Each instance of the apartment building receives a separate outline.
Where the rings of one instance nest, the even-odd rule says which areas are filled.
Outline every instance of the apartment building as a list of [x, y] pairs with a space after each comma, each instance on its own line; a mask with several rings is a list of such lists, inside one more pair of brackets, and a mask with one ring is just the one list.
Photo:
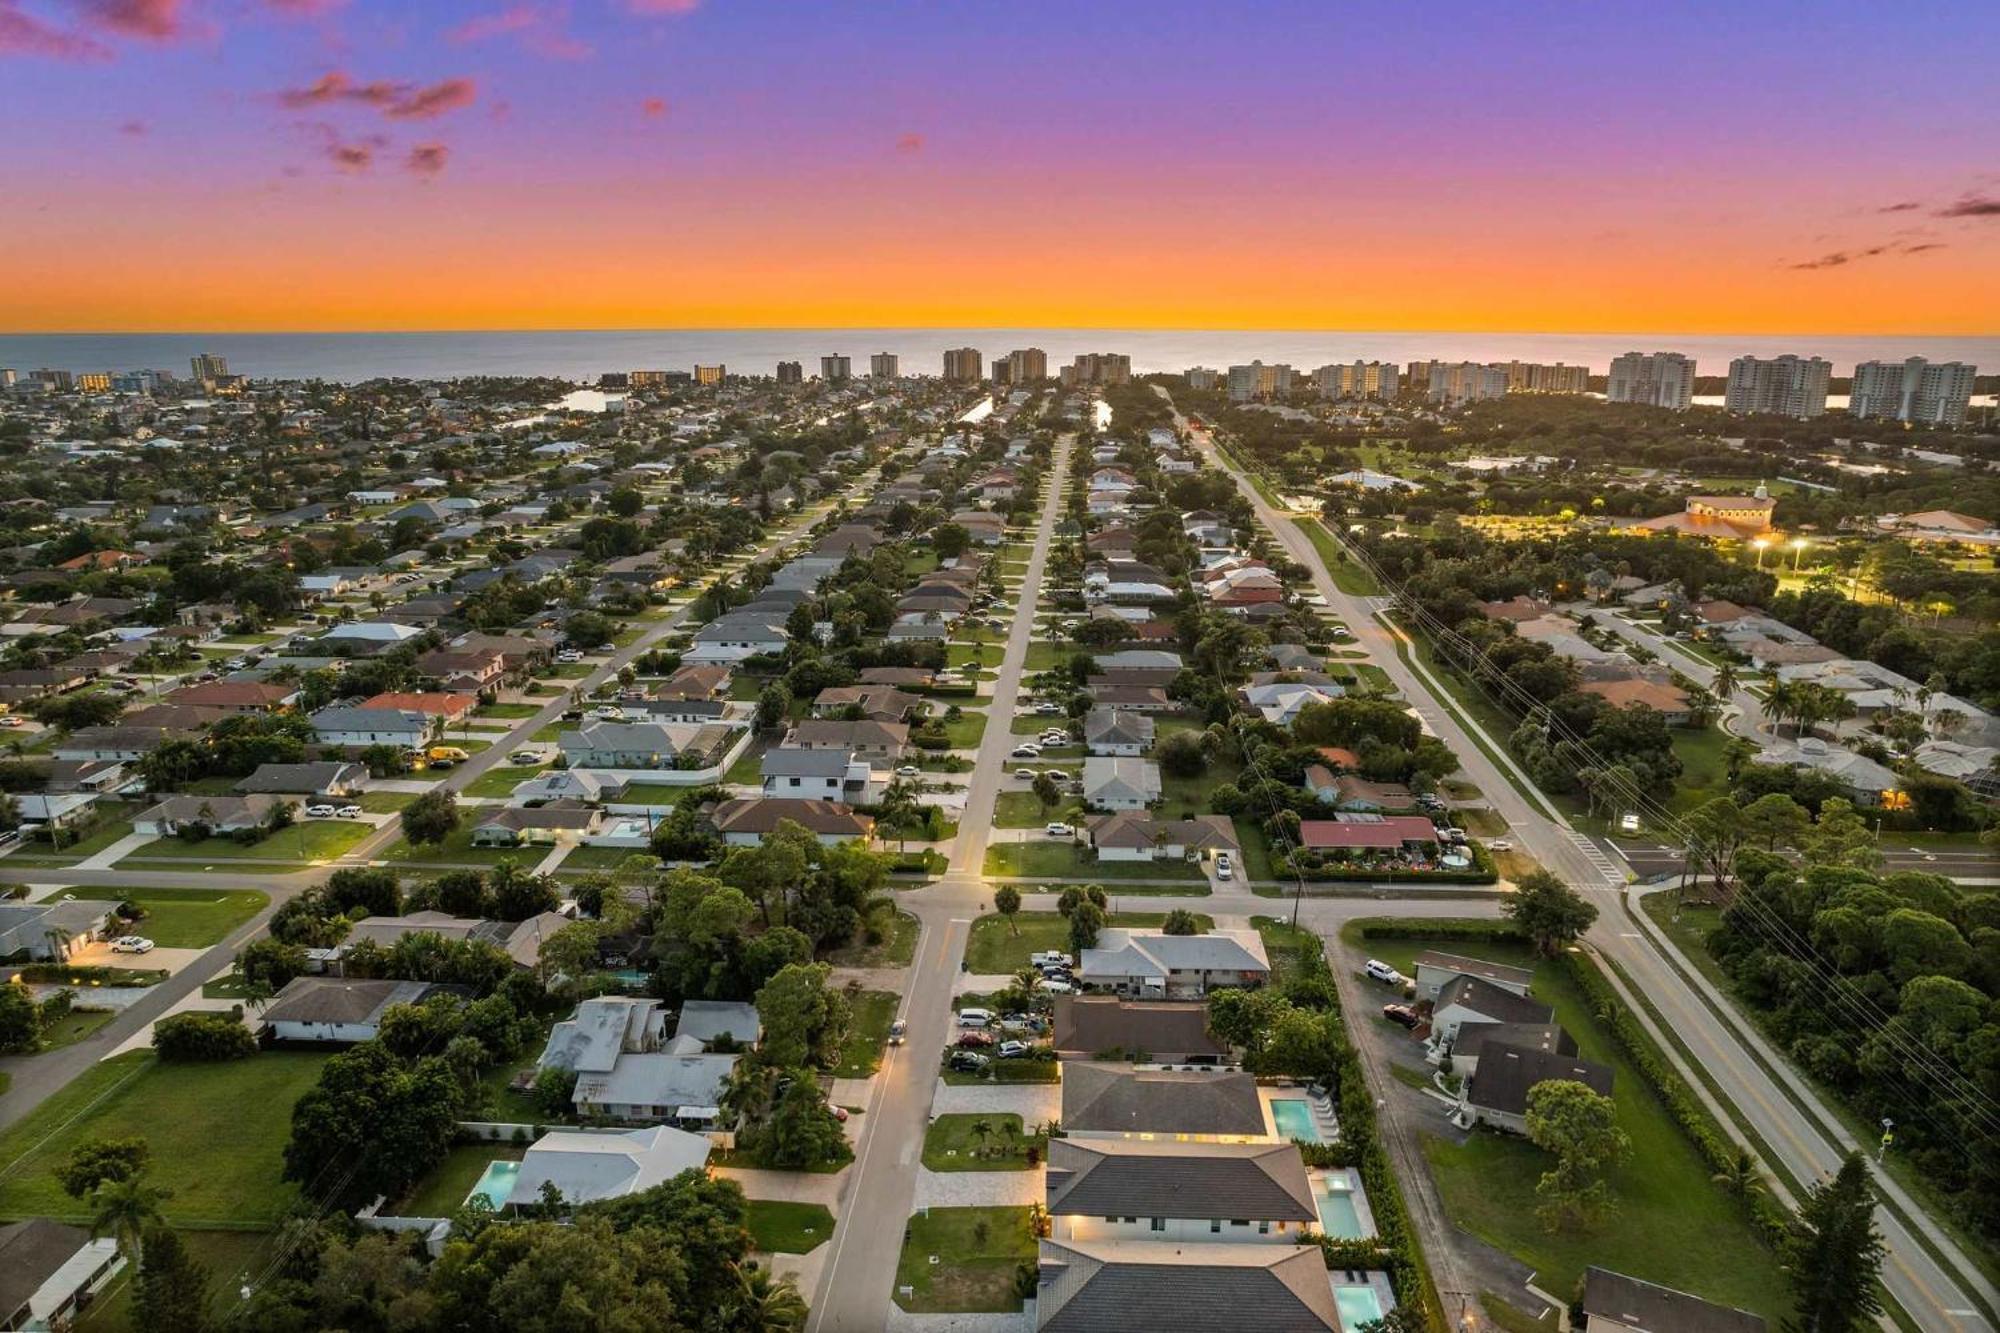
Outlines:
[[1393, 399], [1398, 394], [1401, 377], [1396, 362], [1362, 361], [1358, 359], [1350, 364], [1330, 364], [1315, 371], [1315, 378], [1321, 398], [1329, 400], [1348, 398]]
[[977, 383], [984, 379], [982, 354], [977, 348], [965, 348], [947, 349], [943, 355], [943, 376], [946, 381], [957, 383]]
[[1919, 356], [1900, 362], [1869, 361], [1857, 365], [1852, 383], [1849, 410], [1855, 417], [1889, 419], [1931, 426], [1956, 426], [1964, 423], [1977, 371], [1975, 366], [1962, 362], [1932, 362]]
[[1767, 413], [1802, 419], [1820, 416], [1825, 410], [1832, 365], [1821, 357], [1803, 358], [1790, 354], [1772, 358], [1744, 356], [1731, 360], [1725, 395], [1725, 409], [1739, 413]]
[[1294, 371], [1290, 365], [1281, 363], [1268, 365], [1257, 359], [1248, 364], [1231, 366], [1228, 371], [1228, 392], [1232, 402], [1246, 402], [1286, 397], [1292, 390]]
[[1679, 353], [1659, 352], [1648, 354], [1630, 352], [1613, 359], [1609, 369], [1606, 398], [1611, 402], [1636, 403], [1679, 411], [1691, 406], [1696, 368], [1694, 360]]

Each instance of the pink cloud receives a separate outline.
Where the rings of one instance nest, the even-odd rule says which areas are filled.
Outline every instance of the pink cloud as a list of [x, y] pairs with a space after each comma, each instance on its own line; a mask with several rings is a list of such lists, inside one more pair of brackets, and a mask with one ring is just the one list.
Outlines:
[[660, 15], [669, 16], [690, 14], [699, 7], [700, 0], [627, 0], [628, 8], [634, 13], [642, 15]]
[[365, 143], [336, 143], [329, 146], [327, 152], [330, 159], [343, 171], [354, 172], [366, 171], [372, 166], [374, 154], [372, 145]]
[[898, 153], [911, 154], [921, 152], [925, 144], [924, 136], [919, 133], [910, 132], [900, 135], [896, 141], [895, 148]]
[[406, 169], [420, 176], [427, 177], [434, 176], [444, 169], [449, 157], [449, 147], [441, 143], [420, 143], [412, 147], [405, 162]]
[[148, 127], [145, 122], [137, 120], [127, 120], [118, 127], [121, 134], [131, 136], [144, 136], [148, 131]]
[[642, 115], [649, 119], [656, 119], [662, 117], [667, 113], [668, 105], [664, 98], [656, 97], [648, 97], [643, 100], [641, 104]]
[[112, 54], [109, 48], [85, 35], [54, 26], [20, 10], [15, 0], [0, 0], [0, 56], [34, 56], [70, 60], [108, 59]]
[[152, 40], [170, 40], [184, 35], [187, 30], [182, 9], [182, 0], [88, 0], [83, 9], [103, 27], [121, 35]]
[[567, 11], [561, 7], [549, 8], [526, 2], [514, 4], [504, 9], [476, 17], [447, 32], [446, 39], [456, 44], [476, 42], [504, 36], [514, 36], [523, 48], [535, 53], [558, 59], [581, 59], [593, 54], [593, 48], [567, 31]]
[[283, 17], [304, 19], [320, 17], [345, 6], [346, 0], [263, 0], [267, 8]]
[[472, 104], [477, 98], [477, 84], [469, 78], [452, 78], [421, 87], [407, 83], [386, 81], [357, 82], [344, 72], [335, 70], [304, 88], [281, 90], [276, 96], [283, 107], [295, 110], [344, 103], [367, 105], [394, 119], [430, 119]]

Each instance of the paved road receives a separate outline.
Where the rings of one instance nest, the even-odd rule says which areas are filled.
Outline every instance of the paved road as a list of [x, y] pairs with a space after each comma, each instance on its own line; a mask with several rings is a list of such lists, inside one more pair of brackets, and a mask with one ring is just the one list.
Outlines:
[[[1598, 900], [1602, 913], [1587, 942], [1611, 966], [1614, 984], [1622, 977], [1641, 993], [1794, 1179], [1811, 1182], [1831, 1172], [1857, 1143], [1781, 1055], [1699, 973], [1670, 961], [1670, 953], [1624, 910], [1625, 873], [1600, 847], [1522, 793], [1533, 786], [1497, 744], [1498, 763], [1486, 754], [1447, 703], [1448, 693], [1420, 666], [1397, 655], [1395, 635], [1375, 617], [1374, 605], [1340, 591], [1310, 540], [1214, 448], [1205, 432], [1193, 435], [1210, 464], [1227, 472], [1290, 556], [1311, 572], [1314, 586], [1438, 736], [1453, 748], [1468, 775], [1510, 826], [1510, 836], [1545, 867]], [[1991, 1333], [1997, 1326], [1976, 1307], [1972, 1291], [1986, 1308], [2000, 1308], [2000, 1294], [1891, 1178], [1878, 1177], [1879, 1189], [1896, 1207], [1877, 1210], [1889, 1254], [1883, 1280], [1893, 1296], [1924, 1329]], [[1645, 1008], [1633, 1010], [1693, 1086], [1701, 1080]], [[1906, 1217], [1921, 1225], [1944, 1261], [1920, 1243]]]
[[[0, 1058], [0, 1068], [12, 1076], [11, 1088], [0, 1098], [0, 1130], [20, 1120], [92, 1065], [112, 1053], [229, 965], [237, 949], [263, 932], [273, 914], [285, 902], [342, 867], [361, 865], [400, 836], [400, 824], [392, 819], [332, 864], [297, 871], [264, 873], [228, 870], [196, 872], [70, 868], [56, 869], [20, 868], [19, 877], [30, 884], [87, 885], [126, 888], [255, 888], [270, 894], [271, 904], [190, 966], [177, 972], [84, 1041], [38, 1056]], [[459, 792], [569, 706], [566, 693], [532, 717], [516, 722], [496, 743], [453, 770], [439, 786]], [[873, 488], [880, 468], [866, 471], [838, 495], [808, 509], [779, 529], [760, 549], [734, 562], [734, 567], [773, 555], [792, 543], [841, 499]], [[637, 642], [615, 651], [586, 677], [566, 684], [589, 691], [673, 632], [685, 627], [690, 607], [651, 627]]]
[[951, 998], [973, 919], [991, 903], [981, 873], [1010, 741], [1009, 736], [1054, 527], [1060, 513], [1073, 435], [1059, 439], [1027, 568], [1017, 593], [1016, 612], [988, 705], [988, 724], [967, 788], [965, 809], [947, 873], [930, 887], [901, 894], [900, 903], [919, 917], [923, 930], [917, 960], [905, 988], [900, 1014], [909, 1024], [908, 1045], [888, 1051], [859, 1140], [852, 1188], [836, 1221], [831, 1251], [812, 1299], [808, 1333], [877, 1333], [892, 1321], [894, 1280], [905, 1223], [914, 1209], [922, 1145], [937, 1084], [937, 1053], [950, 1041]]
[[[1894, 834], [1886, 834], [1882, 843], [1884, 868], [1889, 871], [1915, 871], [1945, 876], [1962, 884], [1981, 885], [2000, 883], [2000, 857], [1982, 848], [1954, 848], [1931, 850], [1893, 843]], [[1640, 839], [1604, 839], [1643, 881], [1680, 874], [1684, 856], [1680, 847]]]

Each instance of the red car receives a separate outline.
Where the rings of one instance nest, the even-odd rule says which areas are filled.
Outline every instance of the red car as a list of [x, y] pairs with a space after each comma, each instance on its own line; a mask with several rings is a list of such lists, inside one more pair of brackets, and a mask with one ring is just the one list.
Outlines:
[[994, 1043], [994, 1038], [991, 1034], [981, 1031], [968, 1031], [960, 1034], [956, 1040], [956, 1045], [960, 1048], [980, 1048], [991, 1047]]
[[1415, 1028], [1421, 1019], [1415, 1010], [1409, 1006], [1398, 1004], [1387, 1004], [1382, 1007], [1382, 1017], [1406, 1028]]

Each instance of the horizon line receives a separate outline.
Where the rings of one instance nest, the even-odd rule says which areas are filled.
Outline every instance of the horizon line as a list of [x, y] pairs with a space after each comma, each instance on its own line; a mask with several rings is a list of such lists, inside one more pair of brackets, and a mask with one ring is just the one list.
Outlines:
[[679, 333], [850, 332], [1042, 331], [1068, 333], [1265, 333], [1289, 335], [1327, 334], [1349, 337], [1431, 335], [1522, 337], [1574, 337], [1797, 338], [2000, 339], [2000, 329], [1973, 332], [1913, 333], [1877, 330], [1855, 332], [1743, 329], [1716, 331], [1610, 328], [1519, 329], [1418, 327], [1365, 329], [1294, 325], [1143, 325], [961, 323], [822, 325], [761, 324], [570, 326], [523, 326], [378, 328], [0, 329], [0, 337], [378, 337], [494, 334], [515, 335]]

